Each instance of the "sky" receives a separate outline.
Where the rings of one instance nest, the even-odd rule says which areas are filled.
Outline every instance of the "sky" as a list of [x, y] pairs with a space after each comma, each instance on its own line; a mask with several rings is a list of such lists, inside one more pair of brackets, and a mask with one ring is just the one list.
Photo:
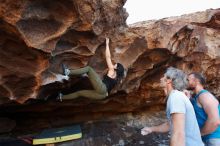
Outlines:
[[127, 1], [124, 7], [127, 11], [129, 13], [129, 17], [127, 19], [127, 24], [131, 24], [136, 22], [148, 20], [159, 19], [172, 16], [178, 16], [194, 12], [203, 11], [207, 9], [213, 8], [220, 8], [220, 0], [127, 0]]

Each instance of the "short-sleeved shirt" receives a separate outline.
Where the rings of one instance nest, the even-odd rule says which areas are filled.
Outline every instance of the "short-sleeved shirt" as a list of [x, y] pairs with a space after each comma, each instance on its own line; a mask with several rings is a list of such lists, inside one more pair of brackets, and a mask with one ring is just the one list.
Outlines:
[[202, 141], [200, 132], [193, 107], [189, 99], [184, 93], [177, 90], [172, 90], [168, 98], [167, 103], [167, 107], [166, 111], [168, 120], [170, 125], [170, 131], [172, 135], [172, 124], [173, 126], [171, 119], [172, 114], [177, 113], [181, 113], [185, 115], [185, 145], [188, 146], [204, 146], [203, 142]]

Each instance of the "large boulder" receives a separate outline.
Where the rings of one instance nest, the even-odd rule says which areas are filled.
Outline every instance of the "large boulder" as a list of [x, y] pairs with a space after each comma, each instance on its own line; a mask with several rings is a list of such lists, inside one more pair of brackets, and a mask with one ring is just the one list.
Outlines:
[[[107, 117], [121, 113], [138, 111], [144, 108], [156, 108], [165, 104], [165, 97], [162, 90], [159, 85], [159, 80], [167, 67], [174, 66], [184, 70], [187, 74], [193, 71], [202, 72], [207, 78], [207, 88], [218, 97], [220, 97], [220, 80], [219, 76], [220, 68], [220, 9], [210, 10], [202, 12], [150, 21], [136, 23], [129, 26], [126, 25], [126, 19], [128, 15], [123, 7], [125, 0], [67, 0], [63, 1], [53, 0], [23, 0], [15, 2], [12, 0], [1, 1], [0, 8], [0, 96], [1, 113], [17, 120], [19, 124], [20, 128], [25, 125], [43, 128], [52, 125], [61, 125], [69, 123], [91, 120]], [[55, 100], [57, 93], [61, 91], [65, 94], [91, 87], [87, 78], [73, 76], [68, 80], [62, 73], [61, 64], [64, 63], [70, 68], [75, 69], [89, 65], [95, 69], [97, 73], [101, 76], [105, 73], [106, 65], [104, 56], [105, 46], [105, 37], [111, 37], [110, 46], [113, 62], [121, 62], [125, 67], [127, 71], [127, 75], [123, 82], [115, 88], [107, 99], [99, 101], [92, 101], [88, 99], [82, 98], [66, 101], [60, 103]]]

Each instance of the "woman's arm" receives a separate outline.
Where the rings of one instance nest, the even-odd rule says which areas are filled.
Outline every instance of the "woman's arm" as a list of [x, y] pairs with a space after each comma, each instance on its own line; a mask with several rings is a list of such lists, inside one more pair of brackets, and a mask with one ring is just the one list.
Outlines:
[[109, 46], [109, 38], [106, 38], [106, 48], [105, 55], [108, 68], [108, 76], [112, 77], [113, 76], [115, 71], [114, 70], [114, 65], [112, 64], [110, 51]]

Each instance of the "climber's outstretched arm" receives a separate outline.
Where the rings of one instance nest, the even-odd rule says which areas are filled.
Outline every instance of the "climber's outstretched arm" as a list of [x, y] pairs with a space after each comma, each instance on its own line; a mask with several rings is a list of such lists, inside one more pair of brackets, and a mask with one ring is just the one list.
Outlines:
[[108, 76], [113, 76], [114, 74], [114, 66], [111, 60], [111, 55], [109, 47], [109, 38], [106, 38], [106, 48], [105, 55], [108, 68]]

